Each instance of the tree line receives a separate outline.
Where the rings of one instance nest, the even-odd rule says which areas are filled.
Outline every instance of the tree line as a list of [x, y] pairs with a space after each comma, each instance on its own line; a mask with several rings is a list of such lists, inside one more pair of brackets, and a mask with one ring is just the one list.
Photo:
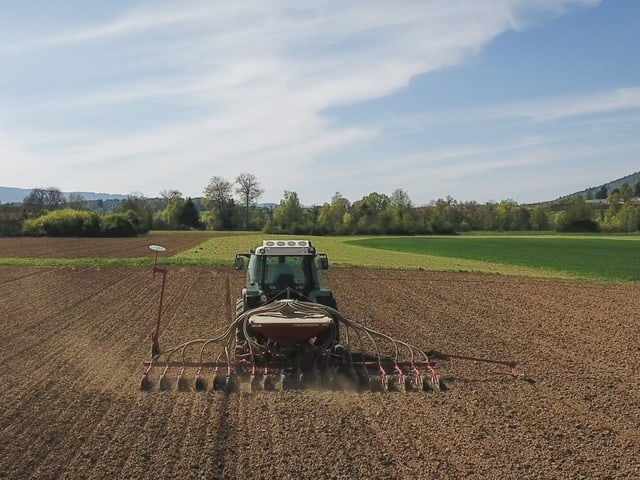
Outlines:
[[636, 201], [640, 194], [640, 181], [633, 187], [627, 184], [608, 192], [602, 186], [597, 192], [596, 199], [579, 196], [564, 198], [556, 202], [532, 205], [522, 205], [510, 199], [482, 204], [475, 202], [459, 202], [450, 196], [419, 206], [414, 205], [406, 191], [398, 187], [390, 195], [374, 192], [352, 202], [337, 192], [323, 205], [303, 206], [296, 191], [285, 190], [278, 205], [257, 204], [264, 191], [255, 175], [243, 172], [231, 182], [220, 176], [213, 176], [203, 190], [203, 196], [198, 198], [184, 197], [180, 191], [173, 189], [163, 190], [156, 199], [134, 194], [121, 201], [86, 201], [79, 195], [66, 196], [55, 187], [34, 189], [19, 205], [0, 205], [0, 234], [100, 236], [122, 236], [143, 234], [152, 229], [171, 229], [250, 230], [276, 234], [329, 235], [381, 235], [454, 234], [459, 232], [480, 231], [637, 232], [640, 228], [640, 206]]

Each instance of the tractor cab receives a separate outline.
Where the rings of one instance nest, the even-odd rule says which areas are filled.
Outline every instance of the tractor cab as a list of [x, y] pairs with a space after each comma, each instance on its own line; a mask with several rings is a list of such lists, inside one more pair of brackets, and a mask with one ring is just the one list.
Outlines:
[[247, 272], [246, 285], [243, 291], [244, 308], [253, 308], [268, 303], [276, 298], [280, 298], [284, 296], [298, 298], [331, 306], [336, 304], [330, 291], [324, 288], [322, 278], [322, 271], [328, 269], [328, 260], [326, 254], [319, 254], [309, 240], [264, 240], [263, 244], [248, 254], [236, 254], [235, 270], [243, 270], [245, 258], [249, 258]]

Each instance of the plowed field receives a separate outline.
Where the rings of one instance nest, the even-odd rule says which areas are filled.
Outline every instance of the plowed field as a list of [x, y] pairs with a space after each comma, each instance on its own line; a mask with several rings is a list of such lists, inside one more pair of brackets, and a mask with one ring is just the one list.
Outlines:
[[154, 233], [140, 237], [120, 238], [80, 238], [58, 237], [0, 237], [0, 257], [43, 258], [116, 258], [149, 257], [148, 244], [159, 244], [168, 246], [168, 254], [172, 255], [195, 246], [210, 238], [232, 234], [221, 232], [181, 232], [179, 233]]
[[[374, 478], [640, 478], [640, 328], [640, 285], [597, 284], [486, 275], [372, 270], [331, 270], [328, 279], [346, 316], [422, 346], [446, 352], [518, 360], [529, 381], [491, 374], [495, 368], [461, 362], [437, 364], [450, 389], [442, 393], [369, 393], [294, 391], [250, 394], [139, 392], [141, 361], [147, 358], [160, 281], [151, 282], [150, 269], [134, 267], [84, 268], [0, 267], [0, 478], [146, 478], [150, 479], [183, 478], [333, 478], [337, 479]], [[165, 344], [212, 334], [231, 320], [233, 302], [243, 283], [243, 275], [228, 268], [173, 267], [168, 274]]]

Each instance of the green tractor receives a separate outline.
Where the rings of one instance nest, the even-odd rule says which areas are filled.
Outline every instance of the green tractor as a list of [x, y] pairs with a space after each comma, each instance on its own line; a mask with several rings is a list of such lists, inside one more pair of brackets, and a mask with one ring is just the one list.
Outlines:
[[[152, 348], [152, 359], [146, 362], [141, 385], [142, 390], [150, 390], [153, 384], [150, 375], [153, 369], [163, 369], [158, 382], [161, 390], [170, 389], [169, 371], [178, 370], [178, 390], [187, 390], [191, 388], [185, 374], [188, 369], [196, 369], [194, 390], [222, 390], [226, 392], [318, 388], [384, 391], [391, 390], [441, 390], [446, 389], [429, 357], [443, 359], [460, 359], [502, 364], [510, 367], [516, 376], [515, 363], [429, 352], [360, 323], [348, 319], [341, 314], [331, 290], [325, 288], [322, 277], [328, 266], [328, 256], [318, 252], [309, 240], [266, 240], [249, 253], [238, 253], [235, 258], [235, 270], [243, 270], [247, 259], [246, 285], [237, 301], [234, 318], [224, 331], [211, 338], [198, 338], [165, 350], [161, 349], [158, 341], [161, 330], [162, 293]], [[162, 273], [163, 291], [166, 269], [157, 267], [154, 262], [154, 272]], [[212, 375], [210, 384], [203, 376], [206, 372]], [[165, 247], [153, 246], [156, 253]]]

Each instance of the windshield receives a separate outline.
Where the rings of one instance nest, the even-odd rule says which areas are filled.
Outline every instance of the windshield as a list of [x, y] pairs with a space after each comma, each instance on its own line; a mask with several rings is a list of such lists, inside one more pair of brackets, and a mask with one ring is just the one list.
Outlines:
[[313, 256], [308, 255], [294, 256], [289, 255], [287, 256], [264, 256], [262, 264], [263, 268], [262, 275], [263, 284], [265, 289], [276, 290], [282, 290], [288, 287], [302, 291], [306, 291], [318, 288], [318, 280]]

